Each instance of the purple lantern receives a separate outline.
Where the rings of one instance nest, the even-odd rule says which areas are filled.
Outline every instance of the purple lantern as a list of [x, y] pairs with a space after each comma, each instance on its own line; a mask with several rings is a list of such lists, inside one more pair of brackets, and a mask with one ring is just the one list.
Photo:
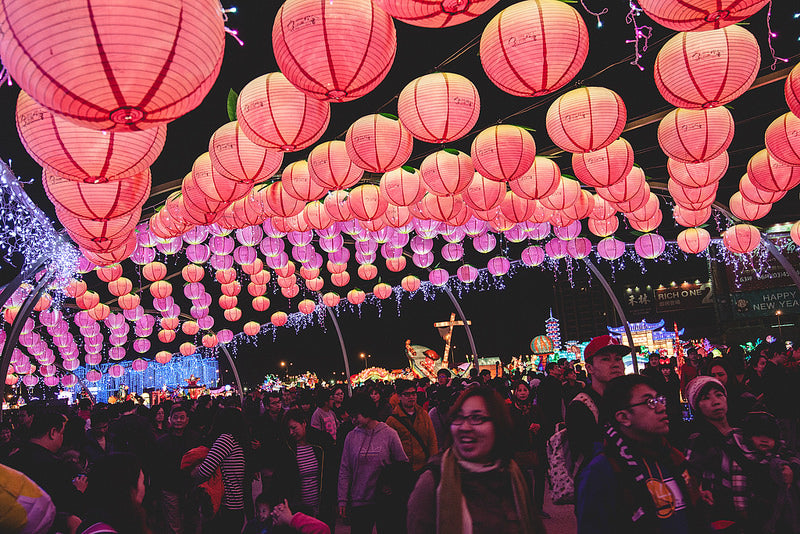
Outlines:
[[85, 378], [87, 382], [94, 383], [99, 381], [102, 377], [101, 373], [99, 371], [92, 369], [87, 372]]
[[221, 329], [217, 334], [217, 338], [220, 343], [228, 343], [232, 341], [233, 337], [233, 332], [228, 329]]
[[195, 319], [199, 319], [209, 315], [209, 311], [208, 307], [202, 306], [195, 306], [190, 307], [190, 315]]
[[22, 380], [23, 384], [27, 386], [28, 387], [33, 387], [37, 385], [39, 380], [37, 376], [31, 375], [25, 375]]
[[164, 298], [153, 298], [153, 304], [154, 308], [160, 312], [168, 311], [174, 304], [174, 300], [171, 295]]
[[495, 248], [496, 244], [496, 239], [493, 234], [487, 232], [472, 239], [472, 243], [475, 250], [481, 253], [489, 253]]
[[285, 244], [283, 240], [279, 238], [265, 237], [261, 242], [259, 247], [261, 251], [265, 257], [272, 257], [276, 256], [285, 250]]
[[419, 236], [414, 236], [410, 241], [410, 246], [413, 252], [417, 254], [425, 254], [432, 251], [433, 245], [433, 239], [424, 239]]
[[[80, 367], [80, 363], [78, 359], [77, 358], [75, 359], [65, 359], [63, 362], [62, 366], [68, 371], [73, 371]], [[63, 380], [62, 383], [63, 385]]]
[[463, 246], [459, 243], [448, 243], [442, 247], [441, 252], [442, 257], [447, 261], [453, 262], [461, 260], [464, 254]]
[[567, 241], [567, 254], [574, 259], [581, 259], [586, 257], [592, 252], [592, 245], [589, 239], [579, 237]]
[[147, 369], [149, 363], [145, 360], [140, 358], [136, 358], [132, 363], [131, 367], [133, 372], [142, 372]]
[[182, 238], [185, 243], [189, 245], [194, 245], [202, 243], [207, 239], [209, 235], [209, 231], [207, 227], [203, 226], [195, 226], [183, 234]]
[[663, 253], [665, 249], [665, 241], [663, 237], [657, 234], [648, 233], [638, 237], [634, 243], [636, 253], [641, 257], [645, 259], [655, 259]]
[[338, 222], [334, 222], [326, 228], [316, 230], [317, 235], [321, 238], [330, 238], [340, 234], [341, 230], [340, 224]]
[[609, 237], [600, 241], [597, 246], [597, 252], [600, 257], [609, 261], [618, 259], [625, 253], [625, 244], [621, 241], [613, 237]]
[[156, 248], [162, 253], [167, 255], [171, 255], [177, 253], [182, 247], [183, 243], [180, 237], [176, 237], [167, 240], [163, 240], [158, 244]]
[[523, 241], [527, 238], [527, 234], [526, 230], [524, 226], [520, 224], [517, 224], [510, 229], [505, 231], [504, 235], [507, 240], [513, 243], [518, 243]]
[[142, 247], [151, 248], [155, 247], [157, 244], [157, 238], [149, 229], [149, 225], [146, 223], [141, 223], [136, 228], [136, 232], [137, 244]]
[[235, 235], [240, 244], [253, 247], [257, 246], [263, 238], [263, 229], [259, 226], [250, 226], [245, 228], [236, 230]]
[[365, 241], [355, 242], [355, 247], [356, 251], [366, 254], [370, 254], [376, 252], [378, 248], [378, 242], [373, 240], [369, 240]]
[[76, 376], [72, 374], [68, 374], [61, 378], [61, 383], [63, 387], [68, 388], [75, 386], [79, 382]]
[[316, 252], [313, 245], [309, 244], [301, 246], [292, 246], [292, 257], [297, 261], [302, 264], [308, 263]]
[[212, 298], [210, 294], [205, 291], [202, 295], [194, 301], [194, 305], [201, 307], [206, 307], [206, 308], [210, 306], [212, 302]]
[[43, 383], [47, 386], [50, 387], [54, 387], [58, 385], [60, 381], [58, 377], [54, 376], [48, 376], [43, 379]]
[[344, 242], [343, 238], [340, 234], [336, 234], [330, 237], [320, 237], [319, 241], [319, 245], [322, 250], [329, 253], [339, 249], [343, 247]]
[[186, 251], [186, 257], [191, 263], [200, 264], [207, 262], [211, 256], [211, 252], [208, 246], [204, 244], [192, 244], [187, 246]]
[[310, 229], [306, 231], [290, 231], [287, 235], [287, 241], [294, 246], [302, 246], [310, 244], [313, 239], [313, 233]]
[[269, 218], [266, 218], [262, 224], [262, 228], [267, 236], [274, 238], [282, 238], [287, 234], [284, 232], [282, 232], [276, 229]]
[[257, 253], [255, 248], [247, 246], [239, 246], [234, 250], [233, 255], [234, 260], [240, 265], [245, 265], [253, 263], [257, 258]]
[[102, 356], [99, 354], [86, 354], [84, 359], [86, 364], [89, 365], [98, 365], [100, 364], [102, 360]]
[[547, 222], [542, 223], [530, 223], [530, 224], [527, 230], [528, 237], [535, 240], [541, 240], [549, 236], [551, 231], [551, 225]]
[[225, 228], [216, 223], [213, 223], [207, 226], [210, 236], [220, 236], [218, 237], [228, 236], [232, 231], [231, 229]]
[[199, 282], [192, 282], [185, 285], [183, 289], [183, 292], [186, 298], [193, 301], [201, 297], [205, 292], [205, 288], [203, 284]]
[[156, 319], [151, 315], [146, 314], [141, 316], [137, 322], [136, 327], [140, 326], [147, 329], [152, 329], [155, 325]]
[[28, 317], [25, 321], [22, 328], [21, 327], [20, 334], [23, 335], [30, 334], [34, 329], [36, 324], [33, 318]]
[[139, 338], [134, 341], [133, 346], [134, 351], [141, 354], [145, 353], [150, 350], [151, 344], [149, 340], [143, 338]]
[[377, 257], [376, 253], [365, 254], [357, 251], [355, 254], [356, 262], [360, 264], [360, 265], [374, 263]]
[[140, 305], [128, 310], [123, 310], [123, 316], [129, 321], [136, 322], [140, 321], [142, 317], [144, 317], [144, 308]]
[[214, 323], [214, 319], [211, 315], [206, 315], [206, 316], [198, 318], [197, 321], [199, 327], [204, 330], [208, 330], [213, 328]]
[[430, 283], [436, 286], [442, 286], [447, 283], [449, 277], [449, 273], [445, 269], [440, 268], [430, 271], [429, 275], [429, 279]]
[[356, 234], [360, 234], [366, 231], [359, 225], [357, 220], [353, 219], [349, 219], [340, 223], [340, 227], [342, 231], [352, 236]]
[[434, 259], [434, 255], [431, 251], [423, 254], [414, 253], [412, 257], [413, 262], [417, 267], [422, 268], [426, 268], [433, 264]]
[[343, 248], [329, 254], [328, 257], [330, 261], [334, 263], [338, 263], [342, 264], [347, 263], [350, 258], [350, 252], [348, 248]]
[[91, 262], [83, 256], [81, 256], [78, 263], [77, 270], [80, 273], [88, 273], [92, 271], [96, 268], [95, 264]]
[[522, 251], [521, 258], [522, 262], [526, 265], [530, 267], [537, 266], [543, 262], [545, 258], [545, 253], [541, 246], [529, 246]]
[[307, 263], [305, 267], [311, 269], [316, 269], [321, 268], [324, 262], [324, 259], [320, 253], [316, 253], [312, 259]]
[[473, 266], [468, 264], [464, 264], [457, 269], [457, 275], [459, 279], [464, 283], [468, 284], [472, 283], [477, 279], [478, 275], [478, 270]]
[[235, 245], [233, 238], [220, 236], [214, 236], [208, 240], [208, 245], [212, 253], [216, 255], [228, 255], [233, 252]]
[[284, 267], [288, 264], [289, 260], [288, 256], [285, 252], [281, 252], [281, 253], [273, 257], [266, 257], [266, 262], [267, 266], [273, 269], [278, 269]]
[[122, 325], [126, 324], [123, 314], [113, 313], [108, 315], [104, 321], [104, 325], [111, 330], [114, 330], [122, 327]]
[[553, 227], [553, 232], [555, 236], [563, 240], [568, 241], [576, 238], [580, 233], [582, 229], [581, 221], [575, 221], [564, 227], [559, 227], [557, 226]]
[[397, 232], [394, 232], [393, 234], [387, 242], [387, 244], [393, 247], [401, 248], [406, 246], [409, 243], [410, 239], [409, 235]]
[[148, 248], [140, 244], [140, 246], [137, 246], [133, 253], [131, 254], [130, 259], [138, 265], [145, 265], [155, 260], [156, 252], [155, 248]]
[[565, 257], [567, 254], [567, 250], [566, 248], [567, 242], [557, 238], [552, 238], [545, 246], [545, 251], [550, 258], [555, 259], [559, 259]]
[[438, 235], [440, 230], [444, 224], [438, 221], [413, 218], [412, 223], [417, 234], [418, 235], [427, 239], [432, 239]]
[[390, 227], [385, 227], [373, 232], [369, 232], [369, 237], [377, 243], [382, 244], [388, 242], [392, 235], [396, 233], [394, 229]]
[[233, 258], [229, 255], [212, 255], [212, 256], [209, 262], [212, 267], [217, 270], [221, 270], [226, 269], [233, 267]]
[[117, 364], [113, 364], [115, 365], [111, 365], [108, 369], [108, 375], [114, 378], [118, 378], [122, 377], [124, 372], [124, 368], [121, 365]]
[[44, 310], [39, 313], [39, 320], [42, 325], [49, 327], [54, 327], [58, 323], [62, 313], [58, 310]]
[[498, 276], [502, 276], [507, 274], [510, 268], [510, 261], [506, 258], [501, 256], [497, 256], [489, 260], [487, 267], [491, 275]]
[[387, 242], [381, 246], [381, 256], [387, 259], [392, 258], [397, 258], [403, 255], [403, 247], [396, 247], [390, 246]]
[[473, 217], [463, 225], [464, 230], [466, 235], [473, 238], [483, 234], [487, 232], [489, 227], [488, 222]]
[[465, 230], [461, 227], [457, 227], [446, 225], [444, 231], [440, 234], [447, 242], [452, 243], [459, 243], [463, 240], [466, 235]]

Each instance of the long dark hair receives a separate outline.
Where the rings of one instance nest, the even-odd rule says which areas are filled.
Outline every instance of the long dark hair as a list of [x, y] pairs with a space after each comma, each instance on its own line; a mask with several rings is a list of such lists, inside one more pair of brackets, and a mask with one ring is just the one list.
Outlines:
[[244, 416], [241, 410], [227, 407], [219, 409], [216, 414], [208, 436], [213, 443], [221, 434], [230, 434], [244, 449], [249, 443], [247, 427]]
[[133, 495], [137, 490], [139, 478], [142, 471], [140, 463], [135, 455], [127, 453], [113, 453], [106, 456], [100, 457], [95, 463], [88, 476], [88, 485], [85, 495], [88, 502], [94, 512], [89, 514], [90, 520], [97, 520], [107, 523], [114, 528], [121, 534], [146, 534], [150, 532], [148, 528], [144, 510], [139, 503], [134, 502]]
[[461, 393], [450, 410], [449, 415], [451, 421], [458, 413], [467, 399], [474, 397], [479, 397], [483, 399], [494, 427], [495, 439], [492, 453], [495, 457], [505, 461], [509, 460], [513, 454], [512, 423], [508, 407], [502, 398], [495, 390], [484, 386], [470, 388]]

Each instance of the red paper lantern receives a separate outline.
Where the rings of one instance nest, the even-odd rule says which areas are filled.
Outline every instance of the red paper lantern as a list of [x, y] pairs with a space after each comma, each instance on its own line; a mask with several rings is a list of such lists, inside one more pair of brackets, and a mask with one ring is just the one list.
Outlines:
[[[316, 146], [310, 153], [308, 159], [308, 169], [311, 178], [318, 188], [326, 190], [338, 190], [352, 187], [357, 184], [365, 172], [349, 158], [345, 142], [341, 141], [330, 141]], [[313, 199], [309, 198], [305, 200], [314, 200], [321, 197], [321, 195]]]
[[519, 126], [505, 125], [497, 125], [488, 128], [479, 133], [474, 140], [471, 147], [471, 153], [472, 161], [477, 172], [486, 177], [498, 181], [509, 181], [517, 179], [524, 174], [532, 166], [536, 153], [536, 147], [534, 139], [529, 132]]
[[150, 169], [127, 179], [104, 183], [85, 183], [73, 181], [45, 171], [43, 175], [43, 184], [48, 197], [53, 204], [67, 211], [78, 218], [100, 221], [121, 217], [132, 212], [141, 207], [150, 194], [151, 178]]
[[137, 243], [135, 234], [131, 233], [124, 244], [117, 248], [101, 252], [94, 252], [81, 248], [81, 251], [88, 260], [95, 264], [100, 266], [107, 265], [114, 263], [118, 263], [129, 257], [136, 249]]
[[128, 293], [132, 290], [132, 283], [129, 279], [122, 277], [118, 279], [108, 283], [109, 292], [116, 297], [120, 297]]
[[380, 192], [388, 201], [397, 206], [409, 206], [415, 204], [420, 201], [426, 192], [421, 175], [419, 171], [410, 167], [400, 167], [384, 174], [380, 181]]
[[154, 282], [161, 280], [163, 280], [167, 273], [167, 268], [163, 263], [159, 262], [151, 262], [143, 266], [142, 272], [142, 276], [149, 281]]
[[303, 299], [298, 304], [298, 310], [302, 313], [308, 315], [312, 314], [317, 306], [314, 301], [307, 299]]
[[454, 149], [445, 149], [429, 155], [423, 161], [420, 167], [420, 173], [428, 191], [436, 195], [443, 196], [459, 194], [471, 184], [475, 171], [470, 156]]
[[572, 159], [573, 170], [577, 178], [586, 185], [593, 187], [607, 187], [616, 183], [625, 178], [631, 171], [634, 161], [634, 154], [631, 146], [624, 138], [619, 138], [606, 147], [596, 151], [577, 154], [573, 154]]
[[137, 307], [140, 303], [140, 299], [139, 295], [133, 294], [128, 294], [122, 295], [118, 298], [118, 304], [121, 309], [126, 310], [132, 310]]
[[391, 203], [387, 205], [387, 209], [382, 218], [386, 221], [387, 225], [396, 228], [402, 228], [411, 222], [412, 215], [409, 208], [395, 205]]
[[710, 236], [709, 232], [702, 228], [687, 228], [679, 233], [677, 237], [677, 244], [682, 251], [692, 254], [697, 254], [705, 250], [710, 243]]
[[800, 167], [788, 165], [771, 157], [766, 150], [761, 150], [754, 155], [748, 163], [747, 170], [747, 174], [754, 186], [767, 191], [777, 192], [780, 191], [787, 191], [800, 184]]
[[599, 196], [610, 203], [616, 203], [627, 202], [639, 194], [644, 187], [646, 183], [644, 172], [640, 167], [634, 166], [624, 179], [606, 188], [596, 188], [596, 191]]
[[627, 115], [625, 104], [615, 92], [602, 87], [583, 87], [568, 92], [556, 99], [548, 110], [546, 117], [546, 128], [551, 140], [563, 150], [575, 153], [595, 151], [608, 146], [618, 138], [625, 126]]
[[347, 155], [354, 164], [364, 170], [377, 173], [390, 171], [403, 165], [411, 155], [413, 148], [413, 137], [396, 117], [386, 114], [374, 114], [362, 117], [351, 125], [346, 134], [345, 143]]
[[539, 200], [539, 202], [547, 208], [558, 211], [573, 205], [581, 195], [581, 187], [578, 181], [562, 177], [558, 186], [552, 194]]
[[366, 295], [364, 291], [357, 289], [353, 289], [348, 292], [347, 298], [350, 303], [354, 305], [360, 305], [364, 300]]
[[790, 112], [779, 117], [773, 121], [767, 129], [765, 135], [765, 140], [766, 148], [772, 158], [788, 165], [796, 166], [800, 165], [800, 119], [795, 114]]
[[681, 207], [680, 205], [676, 205], [673, 210], [673, 216], [675, 220], [680, 226], [689, 227], [694, 227], [705, 223], [711, 217], [711, 207], [708, 207], [697, 210], [693, 210]]
[[385, 283], [377, 283], [373, 288], [373, 293], [375, 297], [382, 300], [388, 298], [392, 293], [392, 287]]
[[118, 264], [102, 267], [98, 267], [95, 271], [99, 280], [109, 283], [120, 278], [123, 272], [122, 267]]
[[797, 64], [790, 72], [786, 80], [784, 90], [787, 104], [790, 109], [796, 116], [800, 117], [800, 64]]
[[702, 162], [715, 158], [727, 149], [733, 139], [734, 131], [734, 121], [729, 111], [724, 107], [718, 107], [707, 109], [676, 109], [667, 114], [660, 122], [658, 130], [658, 142], [665, 154], [672, 159], [687, 163], [695, 163]]
[[536, 208], [537, 202], [535, 201], [526, 199], [517, 195], [508, 190], [500, 206], [502, 214], [510, 221], [514, 223], [519, 223], [527, 221], [533, 214]]
[[89, 290], [90, 291], [85, 291], [80, 295], [75, 298], [78, 307], [84, 310], [88, 310], [96, 306], [99, 302], [99, 294], [93, 291]]
[[176, 334], [174, 330], [160, 330], [157, 335], [158, 339], [163, 343], [170, 343], [175, 340]]
[[645, 182], [640, 190], [630, 199], [622, 202], [617, 202], [612, 205], [619, 211], [625, 213], [633, 212], [642, 207], [649, 201], [651, 192], [649, 185]]
[[181, 326], [184, 334], [191, 336], [193, 336], [199, 332], [200, 328], [196, 321], [185, 321]]
[[365, 184], [357, 187], [352, 190], [348, 198], [348, 205], [353, 215], [357, 218], [363, 220], [378, 219], [386, 210], [388, 203], [385, 198], [381, 195], [379, 186], [372, 184]]
[[428, 193], [423, 198], [422, 203], [427, 214], [433, 219], [443, 222], [453, 218], [458, 215], [461, 211], [465, 209], [465, 204], [461, 195], [445, 196], [439, 196]]
[[552, 92], [566, 85], [580, 70], [588, 54], [589, 38], [586, 26], [580, 14], [567, 4], [554, 0], [531, 0], [513, 4], [496, 15], [485, 28], [480, 41], [480, 57], [483, 68], [490, 80], [502, 90], [517, 96], [541, 96]]
[[651, 218], [642, 220], [629, 217], [628, 222], [634, 230], [645, 233], [651, 232], [657, 229], [660, 225], [663, 219], [663, 214], [659, 209]]
[[754, 250], [760, 244], [761, 238], [759, 230], [753, 226], [748, 224], [740, 224], [729, 227], [723, 234], [723, 244], [732, 252], [742, 254], [748, 253]]
[[193, 164], [191, 174], [193, 184], [197, 186], [203, 195], [214, 201], [226, 203], [227, 204], [244, 197], [252, 188], [252, 183], [234, 180], [227, 178], [214, 170], [210, 156], [208, 152], [199, 156]]
[[357, 272], [358, 276], [363, 280], [369, 280], [374, 279], [377, 275], [377, 267], [372, 264], [363, 264], [358, 267]]
[[45, 0], [6, 0], [0, 15], [0, 32], [6, 37], [0, 41], [0, 54], [13, 79], [38, 102], [72, 121], [94, 129], [132, 131], [150, 128], [173, 120], [198, 106], [213, 85], [222, 62], [225, 36], [222, 10], [216, 0], [188, 1], [143, 0], [139, 1], [96, 0], [66, 5]]
[[260, 323], [253, 321], [248, 321], [243, 327], [243, 331], [246, 335], [251, 336], [255, 336], [260, 330]]
[[277, 150], [268, 149], [253, 142], [247, 137], [239, 126], [238, 121], [234, 121], [226, 124], [215, 131], [209, 142], [209, 154], [213, 168], [218, 173], [227, 179], [254, 184], [261, 182], [271, 177], [279, 170], [283, 160], [283, 154]]
[[184, 356], [190, 356], [196, 352], [196, 347], [193, 343], [185, 342], [180, 345], [179, 349], [180, 353]]
[[172, 287], [171, 283], [163, 280], [159, 280], [151, 284], [149, 290], [153, 298], [163, 299], [171, 295], [172, 291]]
[[263, 147], [288, 152], [300, 150], [309, 146], [319, 139], [327, 128], [330, 120], [330, 106], [300, 91], [288, 81], [282, 73], [274, 72], [256, 78], [247, 84], [242, 90], [237, 101], [237, 114], [239, 126], [244, 134], [254, 143]]
[[310, 227], [316, 230], [322, 230], [330, 227], [333, 222], [332, 218], [325, 208], [323, 203], [318, 201], [317, 201], [307, 203], [303, 211], [303, 216], [308, 223]]
[[730, 210], [733, 215], [742, 220], [751, 221], [762, 218], [768, 214], [772, 206], [771, 204], [756, 204], [745, 199], [740, 192], [736, 192], [731, 197], [729, 203]]
[[668, 189], [675, 202], [680, 206], [695, 210], [711, 206], [715, 200], [718, 187], [718, 183], [716, 182], [701, 188], [689, 188], [680, 185], [670, 179], [668, 182]]
[[110, 308], [106, 305], [101, 302], [94, 307], [88, 310], [88, 315], [93, 319], [97, 321], [102, 321], [109, 316], [110, 312]]
[[365, 95], [381, 82], [390, 69], [396, 53], [396, 34], [392, 18], [370, 0], [338, 0], [334, 2], [318, 2], [311, 0], [287, 0], [277, 12], [272, 31], [272, 46], [279, 69], [300, 90], [320, 100], [340, 102], [350, 101]]
[[155, 356], [155, 361], [158, 363], [163, 365], [167, 363], [172, 360], [172, 354], [168, 351], [159, 351]]
[[323, 203], [326, 210], [333, 220], [341, 222], [351, 219], [352, 215], [348, 201], [349, 194], [344, 191], [333, 191], [327, 195]]
[[395, 258], [388, 258], [386, 261], [386, 266], [389, 271], [394, 272], [399, 272], [406, 268], [406, 260], [404, 256], [400, 256]]
[[266, 203], [265, 210], [268, 208], [275, 215], [282, 217], [290, 217], [301, 213], [305, 205], [303, 201], [291, 196], [284, 188], [282, 181], [278, 181], [269, 185], [263, 192]]
[[230, 322], [236, 322], [241, 319], [242, 312], [239, 308], [233, 307], [235, 308], [225, 309], [223, 315], [226, 320]]
[[739, 191], [744, 199], [755, 204], [773, 204], [782, 198], [786, 195], [786, 191], [773, 192], [764, 190], [757, 187], [753, 184], [748, 175], [745, 174], [740, 180], [739, 185]]
[[466, 22], [483, 14], [494, 6], [499, 0], [446, 0], [439, 2], [431, 2], [423, 0], [379, 0], [375, 2], [390, 15], [396, 19], [412, 25], [433, 28], [439, 28], [452, 26]]
[[511, 190], [519, 196], [533, 200], [537, 200], [553, 194], [560, 184], [561, 176], [561, 171], [555, 162], [548, 158], [542, 157], [536, 157], [531, 166], [523, 175], [509, 183]]
[[500, 206], [506, 196], [506, 187], [505, 183], [489, 179], [476, 172], [473, 177], [471, 182], [467, 188], [463, 191], [463, 200], [471, 209], [482, 211], [487, 211]]
[[279, 311], [272, 314], [270, 321], [274, 326], [279, 327], [284, 325], [288, 322], [288, 317], [286, 313], [281, 311]]
[[572, 205], [565, 208], [561, 211], [561, 215], [575, 221], [588, 217], [593, 212], [594, 206], [594, 198], [592, 194], [585, 190], [581, 190], [580, 195]]
[[98, 221], [76, 217], [64, 209], [57, 208], [56, 212], [59, 219], [70, 235], [78, 244], [90, 250], [100, 251], [116, 248], [126, 242], [138, 223], [141, 216], [141, 208], [136, 208], [131, 212], [122, 216], [102, 221]]
[[663, 98], [676, 107], [691, 109], [700, 109], [721, 106], [737, 98], [751, 86], [757, 74], [761, 58], [759, 47], [753, 35], [741, 26], [734, 25], [711, 31], [680, 33], [667, 41], [658, 54], [655, 62], [654, 71], [656, 85]]
[[607, 237], [615, 233], [619, 226], [619, 220], [616, 216], [612, 216], [606, 219], [597, 219], [589, 218], [587, 224], [591, 233], [599, 237]]
[[431, 143], [443, 143], [456, 140], [467, 134], [477, 121], [480, 111], [480, 98], [477, 90], [470, 80], [460, 75], [451, 73], [436, 72], [418, 78], [409, 83], [401, 92], [398, 99], [398, 114], [403, 126], [416, 138]]
[[709, 185], [714, 182], [718, 182], [724, 175], [728, 168], [729, 162], [728, 152], [724, 152], [715, 158], [703, 162], [695, 163], [686, 163], [671, 159], [668, 160], [667, 169], [670, 177], [681, 185], [688, 187], [701, 187]]
[[22, 90], [18, 97], [15, 119], [20, 138], [28, 153], [42, 166], [52, 173], [71, 180], [89, 183], [98, 183], [127, 178], [143, 172], [153, 163], [162, 150], [166, 136], [166, 125], [139, 132], [102, 132], [76, 125], [37, 103]]
[[306, 202], [316, 200], [323, 197], [327, 190], [318, 184], [317, 180], [313, 180], [309, 172], [309, 163], [305, 160], [300, 160], [287, 165], [283, 172], [281, 181], [283, 185], [284, 192], [294, 198]]
[[638, 3], [644, 12], [656, 22], [663, 26], [678, 31], [704, 31], [716, 29], [738, 23], [754, 14], [764, 6], [770, 0], [694, 0], [690, 3], [671, 0], [642, 0]]

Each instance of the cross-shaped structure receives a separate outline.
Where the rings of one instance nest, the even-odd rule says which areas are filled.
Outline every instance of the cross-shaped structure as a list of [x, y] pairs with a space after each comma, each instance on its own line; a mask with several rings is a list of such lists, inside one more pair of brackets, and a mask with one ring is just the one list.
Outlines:
[[[456, 314], [451, 312], [450, 320], [448, 321], [434, 323], [434, 327], [439, 328], [440, 329], [440, 333], [446, 342], [445, 349], [443, 355], [442, 367], [447, 368], [449, 360], [449, 353], [451, 346], [451, 339], [454, 326], [465, 326], [464, 322], [455, 320]], [[471, 325], [471, 321], [467, 320], [465, 325]], [[443, 332], [444, 328], [448, 331]]]

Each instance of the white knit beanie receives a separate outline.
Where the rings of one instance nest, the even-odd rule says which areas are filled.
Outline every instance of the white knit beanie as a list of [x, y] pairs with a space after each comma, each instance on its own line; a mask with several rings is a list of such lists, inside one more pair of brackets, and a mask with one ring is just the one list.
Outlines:
[[685, 395], [693, 412], [697, 412], [697, 405], [701, 391], [709, 384], [713, 384], [719, 387], [727, 397], [727, 391], [724, 385], [717, 379], [709, 376], [698, 376], [689, 382], [686, 388]]

